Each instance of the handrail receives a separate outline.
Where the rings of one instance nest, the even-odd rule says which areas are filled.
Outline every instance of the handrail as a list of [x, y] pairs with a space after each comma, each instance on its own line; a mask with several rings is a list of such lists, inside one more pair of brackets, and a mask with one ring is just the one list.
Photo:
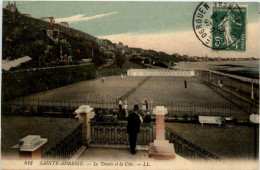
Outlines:
[[[199, 152], [206, 156], [208, 158], [219, 160], [220, 158], [212, 153], [200, 147], [195, 144], [194, 144], [178, 135], [170, 130], [171, 129], [165, 128], [166, 130], [166, 132], [170, 133], [170, 136], [175, 136], [173, 137], [180, 141], [186, 145], [188, 145], [189, 148], [194, 149], [194, 150]], [[195, 157], [195, 152], [193, 156]], [[168, 139], [170, 140], [172, 139]], [[169, 141], [171, 142], [173, 141]]]
[[73, 131], [64, 138], [57, 143], [47, 151], [43, 154], [42, 158], [61, 159], [68, 159], [73, 156], [73, 155], [82, 145], [82, 124], [79, 124]]
[[233, 78], [244, 81], [252, 83], [251, 82], [258, 84], [259, 84], [259, 79], [250, 78], [236, 75], [231, 74], [227, 73], [219, 72], [221, 71], [209, 70], [204, 70], [206, 71], [221, 75]]

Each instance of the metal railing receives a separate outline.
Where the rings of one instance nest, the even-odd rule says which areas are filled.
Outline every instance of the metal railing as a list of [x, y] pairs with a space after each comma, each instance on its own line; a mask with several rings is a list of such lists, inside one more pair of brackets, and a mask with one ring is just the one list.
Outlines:
[[14, 104], [2, 104], [2, 106], [1, 111], [3, 115], [10, 115], [29, 116], [41, 116], [60, 117], [74, 117], [75, 115], [74, 113], [77, 108], [78, 107], [74, 107], [56, 106], [44, 106], [32, 105]]
[[[106, 144], [129, 144], [128, 134], [127, 133], [127, 123], [120, 123], [100, 122], [90, 122], [91, 126], [91, 143]], [[154, 140], [154, 137], [153, 124], [146, 123], [142, 123], [140, 126], [140, 132], [138, 135], [137, 140], [137, 144], [140, 145], [147, 145]]]
[[205, 70], [209, 72], [210, 72], [224, 76], [230, 77], [236, 79], [241, 80], [246, 82], [250, 82], [250, 83], [252, 82], [258, 84], [259, 84], [259, 79], [250, 78], [236, 75], [227, 73], [224, 73], [219, 71], [209, 70]]
[[166, 128], [166, 139], [170, 142], [174, 144], [176, 154], [177, 154], [187, 159], [213, 159], [217, 160], [220, 158], [218, 157], [212, 153], [192, 143], [176, 134], [170, 130]]
[[[127, 123], [112, 123], [90, 122], [91, 126], [91, 143], [100, 144], [120, 144], [127, 145], [129, 144], [128, 135], [126, 131]], [[188, 159], [219, 159], [217, 156], [194, 144], [176, 134], [170, 130], [166, 128], [166, 139], [170, 141], [172, 143], [174, 143], [175, 150], [177, 154], [184, 157]], [[154, 136], [153, 124], [149, 124], [143, 123], [140, 128], [140, 132], [138, 135], [137, 140], [137, 144], [140, 145], [149, 145], [150, 142], [153, 142], [155, 135]]]
[[227, 76], [220, 74], [217, 73], [219, 72], [205, 71], [199, 71], [199, 75], [198, 77], [207, 85], [223, 97], [230, 101], [235, 105], [236, 105], [238, 109], [247, 113], [250, 114], [254, 113], [254, 114], [258, 113], [259, 101], [259, 83], [254, 82], [253, 80], [253, 84], [245, 80], [242, 80], [237, 78], [233, 76]]
[[184, 104], [186, 103], [181, 103], [179, 104], [168, 105], [164, 105], [167, 109], [169, 114], [165, 115], [168, 117], [173, 117], [175, 116], [180, 117], [185, 116], [189, 117], [202, 116], [231, 116], [238, 117], [245, 112], [234, 105], [213, 104], [194, 104], [190, 103]]
[[[239, 108], [234, 105], [206, 104], [191, 104], [189, 103], [185, 104], [179, 103], [181, 104], [164, 105], [168, 109], [168, 113], [165, 117], [184, 117], [195, 118], [198, 116], [211, 116], [234, 117], [238, 119], [244, 119], [249, 117], [248, 113], [253, 114], [258, 114], [258, 107], [248, 106], [244, 107], [244, 109]], [[6, 103], [2, 104], [2, 114], [9, 115], [14, 115], [37, 116], [41, 116], [64, 117], [73, 117], [73, 114], [78, 107], [85, 103], [79, 103], [73, 102], [62, 105], [56, 105], [54, 101], [54, 103], [49, 102], [45, 103], [40, 102], [40, 105], [36, 104], [30, 104], [21, 102], [17, 104]], [[118, 111], [118, 106], [114, 103], [104, 103], [100, 102], [95, 104], [89, 104], [95, 108], [100, 108], [116, 110]], [[155, 107], [155, 105], [150, 105], [149, 108]], [[128, 112], [132, 111], [132, 109], [128, 109]], [[162, 103], [157, 105], [163, 105]], [[243, 111], [247, 109], [247, 112]]]
[[67, 136], [62, 140], [59, 142], [45, 153], [43, 154], [42, 158], [47, 159], [53, 159], [58, 160], [67, 159], [71, 158], [76, 151], [82, 146], [82, 124], [81, 124], [75, 129]]

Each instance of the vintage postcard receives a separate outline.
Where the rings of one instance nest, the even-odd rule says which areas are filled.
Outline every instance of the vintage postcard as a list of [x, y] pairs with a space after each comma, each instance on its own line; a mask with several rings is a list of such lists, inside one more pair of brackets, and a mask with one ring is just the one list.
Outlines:
[[222, 2], [176, 1], [19, 1], [2, 1], [1, 92], [1, 168], [6, 170], [11, 169], [129, 169], [137, 170], [142, 169], [223, 169], [250, 170], [259, 168], [259, 67], [260, 47], [259, 2], [227, 1]]

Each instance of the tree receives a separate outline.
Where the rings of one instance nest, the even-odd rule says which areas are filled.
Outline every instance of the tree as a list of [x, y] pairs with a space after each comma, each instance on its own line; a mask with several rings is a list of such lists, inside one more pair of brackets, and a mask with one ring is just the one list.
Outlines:
[[70, 54], [70, 52], [68, 46], [64, 44], [63, 46], [62, 44], [62, 51], [63, 55], [65, 55], [69, 56]]
[[46, 45], [43, 40], [36, 40], [33, 44], [33, 49], [32, 50], [35, 55], [35, 57], [36, 57], [40, 56], [44, 54], [46, 47], [47, 49]]
[[39, 63], [39, 67], [41, 67], [43, 63], [41, 62], [45, 60], [45, 50], [47, 47], [43, 40], [37, 40], [33, 43], [32, 50], [32, 57], [34, 60], [39, 62], [38, 65]]
[[124, 55], [118, 54], [115, 56], [115, 62], [118, 67], [122, 68], [124, 63], [126, 62], [126, 59]]
[[93, 59], [92, 60], [95, 66], [99, 67], [100, 66], [104, 64], [105, 63], [105, 59], [100, 55], [94, 55]]
[[151, 59], [146, 57], [144, 61], [145, 64], [150, 64], [151, 63]]
[[45, 51], [45, 55], [47, 60], [54, 60], [55, 58], [54, 54], [54, 50], [53, 46], [48, 45], [46, 50]]
[[141, 63], [142, 65], [142, 58], [138, 57], [132, 57], [130, 60], [130, 61], [140, 65]]
[[31, 51], [29, 47], [25, 45], [21, 44], [20, 44], [18, 48], [15, 50], [15, 54], [16, 58], [18, 58], [26, 56], [31, 56]]

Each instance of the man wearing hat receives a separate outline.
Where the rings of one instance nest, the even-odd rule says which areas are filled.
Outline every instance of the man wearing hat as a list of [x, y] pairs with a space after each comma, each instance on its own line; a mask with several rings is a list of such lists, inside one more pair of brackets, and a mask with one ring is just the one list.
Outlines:
[[139, 108], [137, 104], [136, 106], [135, 104], [133, 112], [128, 116], [127, 132], [129, 136], [130, 148], [132, 154], [135, 154], [136, 152], [136, 144], [137, 134], [139, 133], [140, 129], [140, 125], [142, 122], [143, 121], [141, 117], [138, 113]]

